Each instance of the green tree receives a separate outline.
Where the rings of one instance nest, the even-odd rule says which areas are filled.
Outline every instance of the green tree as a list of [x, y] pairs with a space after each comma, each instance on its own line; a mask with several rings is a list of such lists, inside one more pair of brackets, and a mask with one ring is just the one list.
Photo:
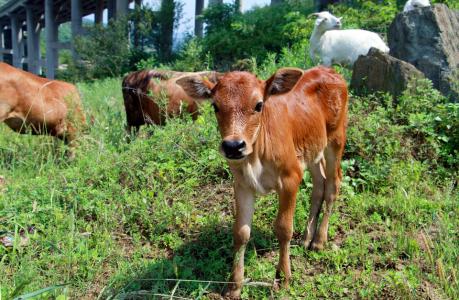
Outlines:
[[100, 25], [96, 25], [87, 29], [87, 34], [83, 37], [78, 37], [74, 40], [76, 49], [84, 63], [75, 63], [71, 71], [75, 73], [76, 77], [95, 78], [119, 76], [129, 69], [130, 45], [129, 45], [127, 17], [122, 17], [115, 20], [111, 20], [107, 26]]
[[285, 34], [285, 30], [288, 24], [292, 23], [313, 11], [313, 6], [310, 1], [287, 1], [283, 3], [273, 6], [267, 6], [255, 9], [242, 14], [236, 4], [230, 4], [214, 5], [205, 10], [203, 15], [203, 19], [206, 24], [206, 34], [202, 40], [204, 53], [210, 53], [217, 67], [226, 69], [238, 60], [255, 57], [258, 62], [264, 60], [269, 52], [279, 53], [282, 48], [290, 45], [297, 41], [295, 37]]
[[178, 21], [180, 20], [182, 13], [182, 5], [176, 0], [162, 0], [160, 10], [158, 14], [158, 33], [155, 37], [155, 44], [157, 48], [158, 59], [163, 62], [171, 61], [172, 56], [173, 32], [178, 26]]

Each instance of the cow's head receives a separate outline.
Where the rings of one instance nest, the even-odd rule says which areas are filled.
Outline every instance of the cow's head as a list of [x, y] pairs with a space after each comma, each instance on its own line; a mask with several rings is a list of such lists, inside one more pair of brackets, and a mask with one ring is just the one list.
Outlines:
[[193, 98], [211, 98], [217, 119], [220, 133], [222, 138], [221, 151], [228, 160], [241, 160], [253, 152], [253, 145], [257, 139], [262, 120], [263, 110], [263, 106], [270, 96], [289, 92], [295, 85], [304, 72], [302, 70], [294, 68], [284, 68], [279, 70], [266, 81], [262, 81], [252, 74], [247, 72], [229, 72], [222, 76], [214, 83], [205, 78], [197, 76], [193, 76], [182, 78], [176, 82]]

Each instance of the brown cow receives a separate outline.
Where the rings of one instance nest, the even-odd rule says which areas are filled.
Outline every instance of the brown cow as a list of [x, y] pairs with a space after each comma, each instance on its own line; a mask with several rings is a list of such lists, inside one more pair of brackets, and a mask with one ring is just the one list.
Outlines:
[[5, 122], [10, 128], [19, 133], [26, 133], [29, 129], [32, 134], [48, 134], [63, 140], [70, 145], [69, 155], [73, 157], [74, 153], [73, 149], [75, 145], [74, 141], [79, 127], [84, 125], [85, 119], [81, 109], [81, 103], [78, 91], [74, 85], [64, 82], [56, 80], [49, 80], [16, 68], [4, 63], [0, 63], [0, 122]]
[[[228, 296], [239, 298], [244, 275], [244, 251], [250, 236], [255, 194], [263, 194], [275, 189], [279, 196], [279, 210], [275, 225], [275, 232], [280, 244], [280, 256], [276, 278], [280, 279], [280, 272], [284, 277], [284, 286], [288, 285], [291, 274], [289, 256], [289, 246], [293, 231], [293, 218], [297, 193], [306, 167], [312, 175], [313, 187], [310, 212], [304, 236], [304, 247], [318, 250], [322, 249], [327, 239], [328, 224], [333, 204], [338, 194], [342, 175], [340, 165], [345, 143], [348, 93], [345, 80], [332, 69], [317, 67], [307, 71], [291, 68], [279, 69], [268, 81], [263, 81], [246, 72], [232, 72], [225, 75], [215, 84], [201, 78], [193, 77], [182, 78], [177, 82], [193, 97], [212, 98], [222, 140], [221, 151], [226, 158], [234, 177], [234, 189], [236, 204], [236, 218], [233, 231], [235, 255], [232, 273], [232, 283], [229, 287]], [[323, 202], [325, 203], [322, 221], [319, 226], [317, 223]]]
[[127, 131], [130, 133], [137, 133], [140, 126], [145, 124], [150, 125], [160, 125], [164, 124], [166, 117], [178, 116], [182, 114], [183, 104], [187, 112], [191, 114], [192, 118], [196, 119], [198, 112], [198, 106], [196, 102], [203, 99], [195, 99], [189, 96], [180, 86], [176, 84], [176, 80], [184, 76], [195, 74], [208, 77], [211, 81], [215, 82], [217, 74], [216, 72], [209, 72], [189, 73], [169, 71], [149, 70], [143, 70], [130, 73], [123, 79], [122, 86], [124, 102], [127, 120]]

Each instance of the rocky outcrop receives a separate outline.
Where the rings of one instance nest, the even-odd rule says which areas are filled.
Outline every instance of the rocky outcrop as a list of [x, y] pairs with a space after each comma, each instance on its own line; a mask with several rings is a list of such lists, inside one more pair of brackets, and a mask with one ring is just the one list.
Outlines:
[[382, 52], [375, 48], [371, 48], [368, 54], [364, 56], [360, 56], [354, 65], [351, 86], [356, 92], [372, 92], [379, 91], [388, 92], [395, 97], [399, 96], [407, 87], [409, 82], [417, 78], [424, 78], [423, 73], [418, 70], [412, 65]]
[[445, 95], [459, 102], [459, 11], [452, 10], [443, 4], [436, 4], [431, 7], [421, 8], [405, 13], [398, 14], [390, 26], [388, 33], [388, 41], [391, 55], [397, 58], [410, 63], [422, 72], [433, 82], [434, 87], [438, 89]]

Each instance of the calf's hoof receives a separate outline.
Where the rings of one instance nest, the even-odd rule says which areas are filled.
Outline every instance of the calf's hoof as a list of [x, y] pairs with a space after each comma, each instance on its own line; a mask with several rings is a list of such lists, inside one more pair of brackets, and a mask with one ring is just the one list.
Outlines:
[[69, 150], [65, 153], [68, 161], [74, 161], [76, 157], [75, 151], [73, 150]]
[[281, 289], [285, 289], [289, 287], [289, 278], [282, 277], [280, 272], [278, 269], [276, 272], [276, 276], [273, 285], [273, 290], [276, 291], [280, 290]]
[[229, 284], [226, 290], [224, 291], [223, 296], [226, 299], [241, 299], [241, 294], [242, 286], [235, 284]]
[[310, 249], [312, 240], [310, 239], [308, 239], [310, 240], [306, 239], [302, 241], [303, 245], [303, 246], [305, 250], [309, 250]]
[[313, 242], [312, 244], [311, 242], [310, 248], [311, 250], [318, 251], [322, 251], [324, 248], [324, 243], [318, 242]]

